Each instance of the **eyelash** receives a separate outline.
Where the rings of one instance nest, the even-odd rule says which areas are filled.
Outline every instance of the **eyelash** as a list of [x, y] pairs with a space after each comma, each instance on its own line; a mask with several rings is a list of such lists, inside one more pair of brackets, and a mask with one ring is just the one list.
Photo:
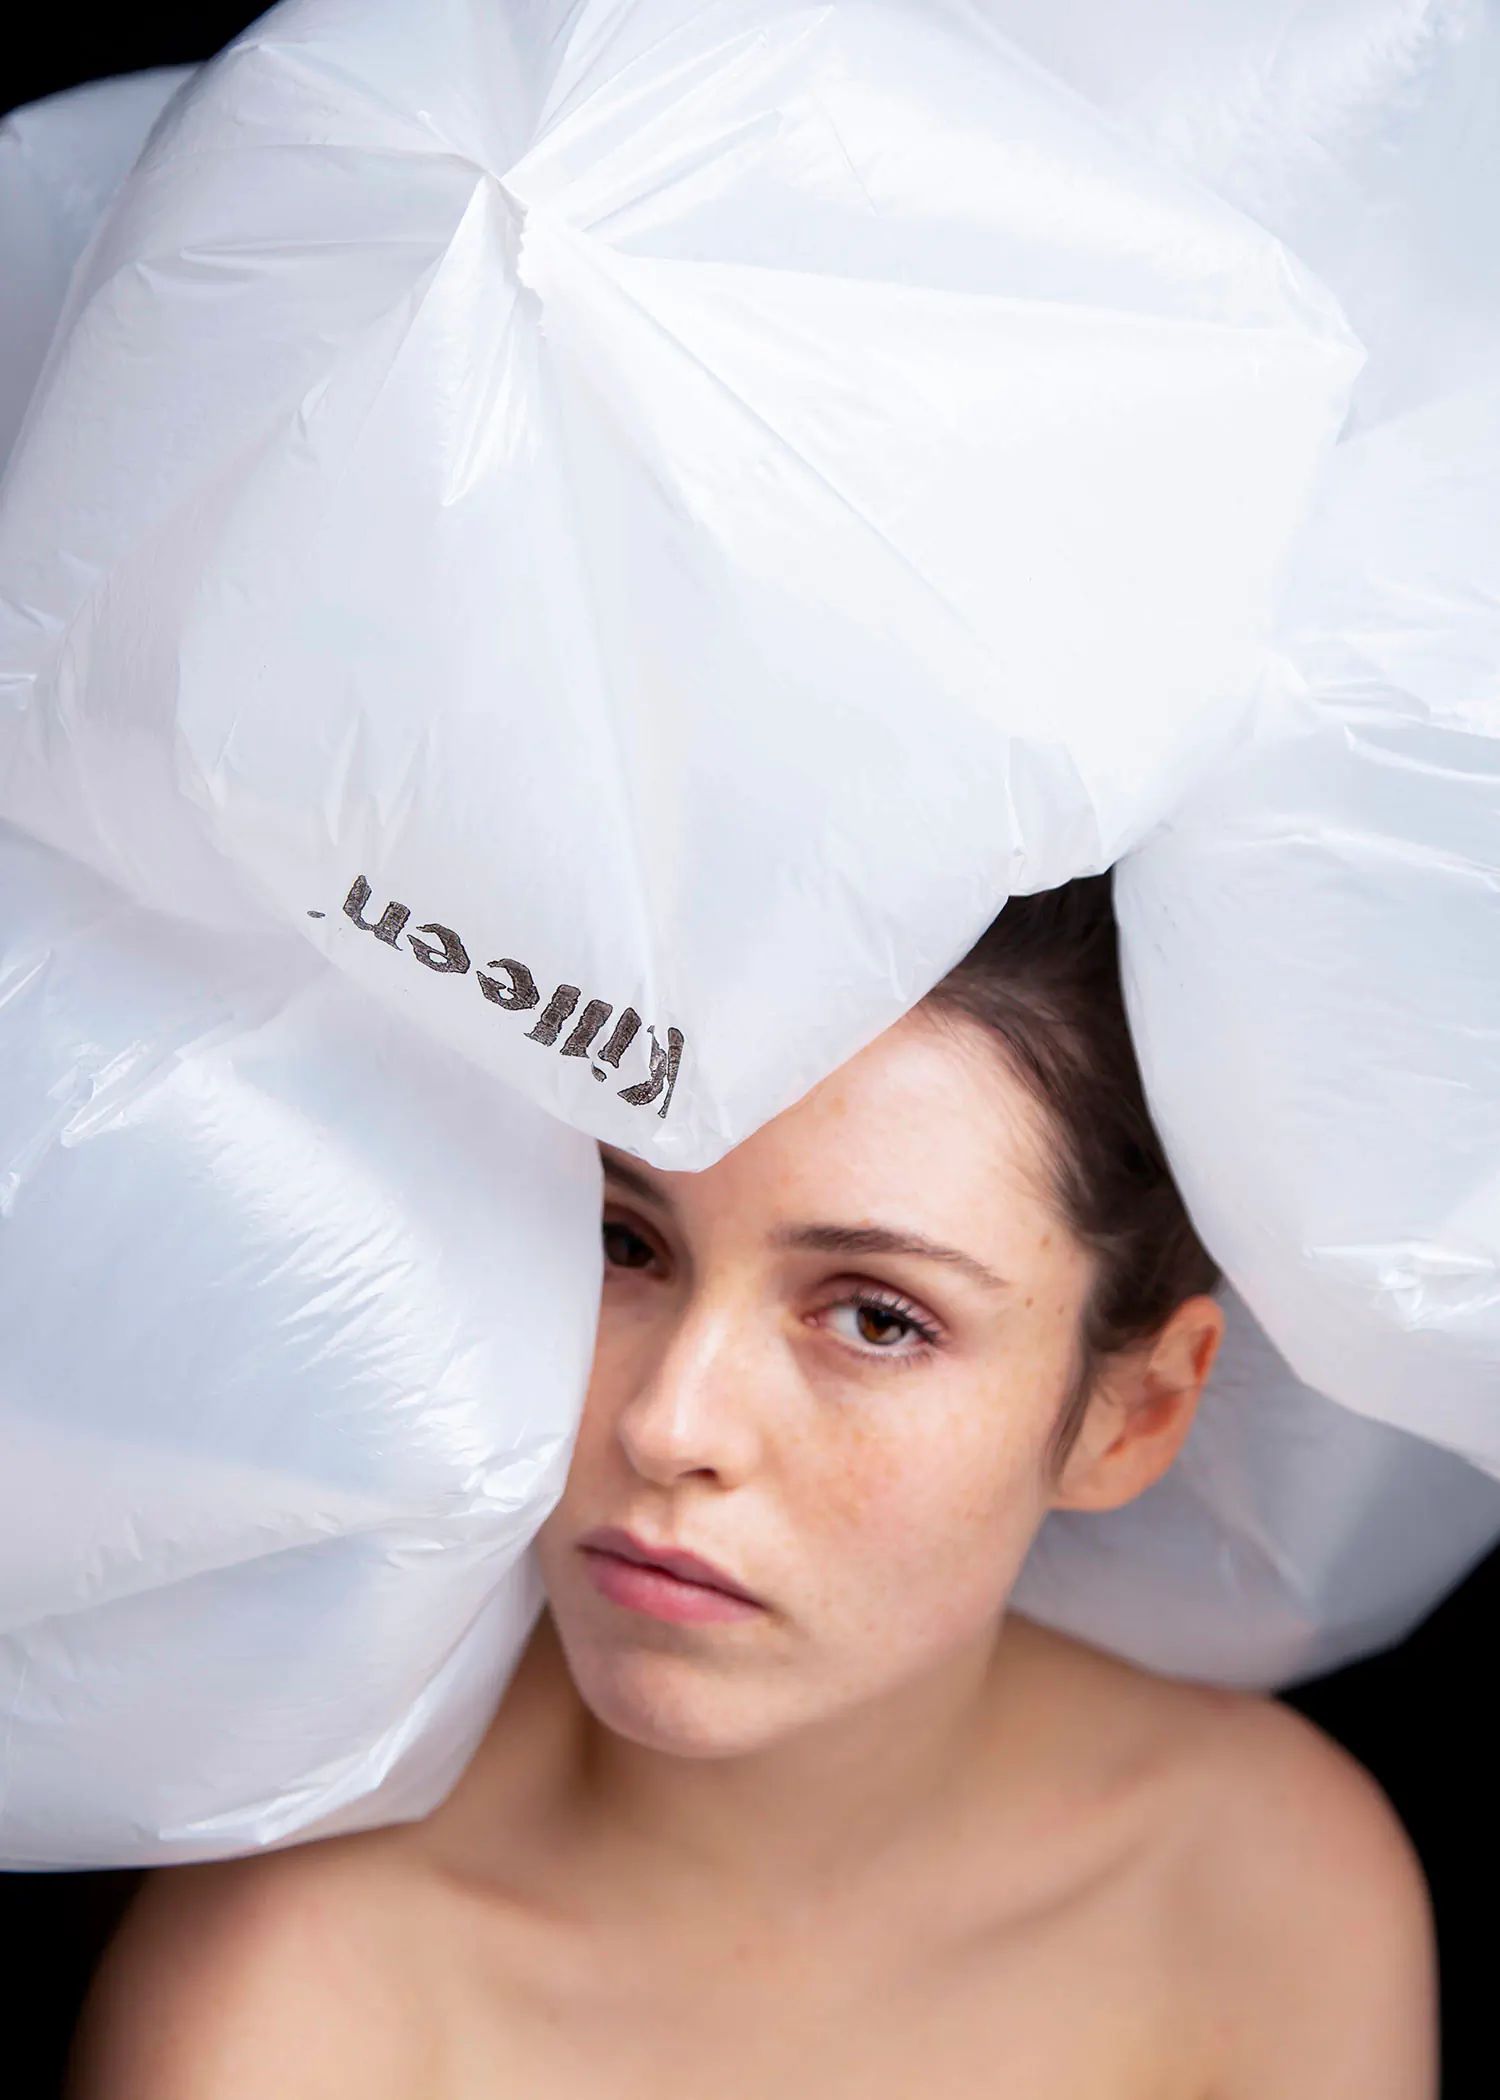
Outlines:
[[[921, 1344], [916, 1348], [881, 1347], [872, 1343], [860, 1344], [841, 1336], [845, 1346], [869, 1359], [884, 1357], [893, 1363], [906, 1364], [917, 1361], [941, 1344], [944, 1338], [941, 1329], [909, 1300], [897, 1292], [866, 1284], [853, 1289], [821, 1308], [822, 1317], [838, 1311], [868, 1309], [898, 1319]], [[602, 1223], [606, 1240], [611, 1230], [624, 1233], [648, 1250], [654, 1262], [662, 1258], [649, 1237], [629, 1218], [606, 1216]], [[611, 1263], [606, 1253], [606, 1266], [626, 1271], [648, 1265]]]
[[907, 1299], [897, 1293], [866, 1285], [853, 1290], [823, 1308], [825, 1314], [842, 1310], [866, 1308], [898, 1318], [921, 1343], [921, 1347], [903, 1350], [868, 1344], [863, 1347], [851, 1342], [845, 1345], [870, 1358], [885, 1357], [892, 1362], [906, 1364], [919, 1360], [943, 1341], [942, 1331]]

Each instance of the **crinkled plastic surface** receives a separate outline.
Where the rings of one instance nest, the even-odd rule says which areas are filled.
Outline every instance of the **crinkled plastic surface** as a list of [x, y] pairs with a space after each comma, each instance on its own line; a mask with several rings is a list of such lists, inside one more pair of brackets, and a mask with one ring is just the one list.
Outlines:
[[0, 124], [0, 380], [0, 468], [4, 464], [42, 370], [56, 322], [63, 309], [74, 267], [170, 95], [191, 75], [191, 68], [165, 68], [89, 84], [11, 113]]
[[451, 1785], [488, 1718], [540, 1599], [525, 1549], [561, 1486], [592, 1348], [598, 1281], [599, 1168], [593, 1144], [412, 1030], [285, 934], [230, 937], [150, 913], [36, 843], [0, 826], [0, 1447], [0, 1865], [114, 1864], [220, 1855], [299, 1835], [424, 1813]]
[[[0, 1858], [17, 1865], [204, 1857], [421, 1812], [452, 1780], [492, 1706], [537, 1602], [521, 1551], [557, 1487], [593, 1327], [596, 1200], [587, 1146], [477, 1069], [672, 1165], [708, 1156], [911, 1002], [1004, 894], [1103, 864], [1173, 811], [1120, 874], [1130, 996], [1153, 1102], [1198, 1221], [1231, 1276], [1228, 1342], [1179, 1467], [1130, 1510], [1049, 1520], [1017, 1592], [1023, 1608], [1156, 1667], [1244, 1685], [1287, 1682], [1398, 1637], [1500, 1533], [1495, 1466], [1495, 416], [1481, 394], [1497, 284], [1489, 240], [1493, 35], [1479, 10], [1366, 4], [983, 8], [402, 7], [283, 9], [183, 100], [88, 260], [7, 495], [0, 564], [16, 714], [0, 737], [0, 801], [153, 907], [12, 834], [0, 838], [1, 1437], [20, 1462], [0, 1478]], [[24, 282], [49, 301], [168, 82], [63, 98], [0, 126], [0, 253], [51, 258]], [[1337, 316], [1276, 242], [1180, 185], [1215, 187], [1322, 274], [1373, 351], [1301, 550], [1251, 730], [1234, 737], [1277, 560], [1352, 366]], [[575, 550], [549, 597], [509, 485]], [[647, 1022], [688, 1037], [666, 1120], [653, 1083]], [[1134, 148], [993, 39], [1009, 33], [1135, 136]], [[65, 211], [35, 168], [92, 170]], [[629, 1003], [643, 1022], [615, 1068], [599, 1058]], [[529, 1035], [565, 984], [579, 999], [548, 1041]], [[35, 369], [53, 321], [37, 309], [16, 333]], [[592, 1058], [560, 1057], [598, 997]], [[920, 67], [959, 47], [977, 87]]]
[[1143, 835], [1229, 735], [1255, 685], [1277, 571], [1345, 407], [1359, 352], [1333, 302], [1274, 238], [1133, 146], [956, 0], [510, 0], [289, 0], [193, 83], [158, 130], [75, 284], [71, 319], [10, 470], [0, 525], [0, 774], [3, 811], [158, 907], [220, 924], [295, 923], [346, 972], [575, 1125], [679, 1168], [706, 1164], [893, 1020], [956, 959], [1008, 894], [1104, 867]]
[[1125, 128], [1164, 166], [1215, 191], [1272, 232], [1334, 292], [1368, 354], [1349, 427], [1354, 431], [1493, 378], [1500, 303], [1496, 198], [1500, 187], [1500, 22], [1493, 0], [1237, 0], [1202, 7], [1189, 0], [982, 0], [986, 17]]
[[1322, 517], [1329, 557], [1287, 669], [1287, 690], [1265, 709], [1255, 743], [1122, 870], [1119, 886], [1133, 1020], [1154, 1108], [1200, 1230], [1299, 1373], [1344, 1404], [1437, 1441], [1500, 1475], [1500, 722], [1495, 680], [1500, 657], [1500, 398], [1470, 395], [1409, 414], [1348, 444]]
[[1295, 9], [1249, 0], [1198, 10], [1144, 0], [1127, 9], [996, 0], [993, 15], [1181, 171], [1209, 182], [1284, 239], [1337, 295], [1371, 354], [1290, 576], [1278, 637], [1280, 657], [1250, 739], [1122, 869], [1118, 886], [1133, 1020], [1155, 1112], [1203, 1235], [1293, 1366], [1322, 1393], [1500, 1472], [1500, 383], [1500, 13], [1478, 0], [1318, 0]]

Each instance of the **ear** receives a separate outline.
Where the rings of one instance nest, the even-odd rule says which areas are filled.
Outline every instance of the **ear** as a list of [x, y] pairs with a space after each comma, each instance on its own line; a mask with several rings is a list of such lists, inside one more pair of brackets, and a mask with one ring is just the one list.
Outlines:
[[1099, 1377], [1081, 1428], [1058, 1476], [1051, 1504], [1055, 1508], [1100, 1511], [1119, 1507], [1137, 1497], [1168, 1470], [1188, 1435], [1225, 1328], [1224, 1312], [1213, 1298], [1200, 1294], [1181, 1303], [1155, 1337], [1107, 1362]]

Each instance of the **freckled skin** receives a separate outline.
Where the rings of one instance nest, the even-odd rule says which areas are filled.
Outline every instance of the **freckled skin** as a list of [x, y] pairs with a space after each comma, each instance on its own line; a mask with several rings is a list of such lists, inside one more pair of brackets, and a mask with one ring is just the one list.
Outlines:
[[[593, 1377], [565, 1493], [538, 1541], [549, 1605], [476, 1757], [448, 1802], [418, 1824], [155, 1877], [104, 1970], [78, 2052], [77, 2100], [750, 2100], [1434, 2100], [1431, 1939], [1420, 1880], [1398, 1827], [1366, 1777], [1286, 1711], [1261, 1701], [1162, 1682], [1005, 1613], [1007, 1592], [1047, 1510], [1117, 1508], [1161, 1476], [1185, 1438], [1223, 1326], [1211, 1299], [1188, 1299], [1153, 1339], [1101, 1369], [1077, 1442], [1058, 1471], [1050, 1437], [1073, 1380], [1091, 1260], [1050, 1208], [1047, 1126], [979, 1033], [917, 1012], [705, 1174], [672, 1176], [607, 1158], [606, 1277]], [[678, 1623], [611, 1599], [587, 1541], [600, 1526], [703, 1557], [760, 1602], [731, 1623]]]

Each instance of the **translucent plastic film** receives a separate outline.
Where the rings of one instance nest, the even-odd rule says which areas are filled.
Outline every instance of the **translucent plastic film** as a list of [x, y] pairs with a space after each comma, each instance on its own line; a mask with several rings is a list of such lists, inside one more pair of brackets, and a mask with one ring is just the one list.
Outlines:
[[0, 827], [0, 1675], [0, 1865], [113, 1864], [222, 1855], [312, 1831], [420, 1814], [451, 1785], [487, 1720], [540, 1598], [523, 1552], [561, 1485], [592, 1346], [598, 1279], [598, 1169], [593, 1145], [412, 1032], [285, 935], [231, 940], [149, 914], [51, 852]]
[[1437, 1441], [1500, 1474], [1500, 728], [1494, 684], [1500, 657], [1500, 397], [1469, 394], [1396, 420], [1344, 446], [1324, 514], [1327, 556], [1288, 663], [1286, 690], [1265, 709], [1255, 743], [1120, 872], [1135, 1029], [1156, 1112], [1201, 1231], [1301, 1376], [1347, 1405]]
[[[1500, 64], [1484, 9], [1380, 4], [938, 5], [310, 3], [277, 10], [181, 97], [95, 233], [176, 75], [86, 90], [0, 126], [0, 261], [23, 296], [4, 309], [0, 452], [46, 366], [0, 505], [0, 804], [25, 830], [0, 833], [0, 1864], [100, 1864], [201, 1857], [423, 1812], [463, 1766], [537, 1606], [524, 1551], [558, 1487], [589, 1357], [598, 1258], [593, 1130], [674, 1166], [706, 1162], [913, 1002], [1004, 897], [1116, 859], [1131, 1013], [1154, 1108], [1199, 1227], [1228, 1272], [1229, 1338], [1183, 1460], [1126, 1512], [1050, 1519], [1020, 1583], [1024, 1609], [1157, 1668], [1247, 1685], [1286, 1682], [1398, 1638], [1500, 1533], [1500, 1348], [1500, 714], [1500, 417], [1490, 379], [1500, 338]], [[1356, 359], [1336, 298], [1370, 349], [1337, 444]]]
[[1232, 729], [1258, 677], [1273, 581], [1344, 408], [1359, 354], [1334, 304], [1273, 237], [1135, 148], [962, 4], [771, 0], [295, 1], [275, 10], [177, 100], [94, 245], [8, 482], [0, 525], [0, 793], [5, 811], [157, 907], [224, 925], [293, 924], [374, 992], [577, 1126], [681, 1167], [706, 1163], [897, 1017], [962, 951], [1008, 894], [1106, 866], [1168, 808]]
[[1145, 0], [1124, 11], [1067, 0], [1045, 9], [995, 0], [990, 15], [1124, 123], [1166, 163], [1209, 183], [1284, 239], [1337, 295], [1370, 355], [1291, 571], [1278, 624], [1278, 660], [1251, 738], [1122, 869], [1119, 888], [1134, 1023], [1154, 1108], [1202, 1232], [1271, 1336], [1305, 1380], [1347, 1405], [1500, 1470], [1500, 385], [1500, 13], [1477, 0], [1317, 0], [1292, 10], [1260, 0], [1193, 10]]
[[95, 82], [12, 113], [0, 122], [0, 470], [4, 465], [45, 362], [53, 332], [64, 307], [74, 267], [171, 93], [189, 76], [190, 69], [157, 69], [117, 79]]

